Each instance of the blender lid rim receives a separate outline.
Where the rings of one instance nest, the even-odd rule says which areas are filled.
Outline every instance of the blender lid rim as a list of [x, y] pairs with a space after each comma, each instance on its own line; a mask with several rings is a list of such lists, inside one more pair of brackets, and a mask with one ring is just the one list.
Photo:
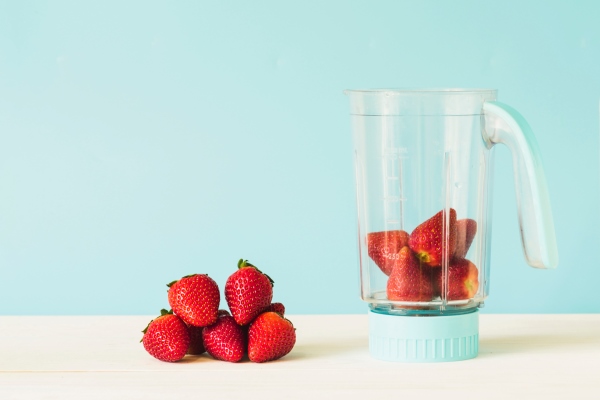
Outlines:
[[492, 93], [497, 93], [497, 89], [485, 88], [374, 88], [372, 89], [348, 89], [344, 90], [345, 94], [361, 93], [366, 94], [392, 94], [390, 95], [399, 94], [440, 94], [459, 94]]

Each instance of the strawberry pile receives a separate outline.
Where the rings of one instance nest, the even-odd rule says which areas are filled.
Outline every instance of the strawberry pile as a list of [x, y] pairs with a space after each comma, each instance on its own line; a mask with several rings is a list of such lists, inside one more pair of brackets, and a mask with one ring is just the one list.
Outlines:
[[409, 234], [402, 230], [385, 231], [368, 233], [367, 238], [368, 255], [388, 278], [387, 285], [387, 299], [397, 301], [428, 302], [442, 295], [442, 263], [447, 259], [447, 286], [445, 296], [447, 300], [464, 300], [472, 298], [478, 290], [479, 284], [477, 267], [470, 261], [465, 258], [478, 228], [476, 221], [468, 218], [457, 220], [456, 210], [450, 208], [448, 212], [444, 209], [419, 225]]
[[295, 329], [290, 321], [284, 318], [285, 306], [281, 303], [272, 303], [273, 293], [273, 282], [269, 276], [263, 273], [246, 260], [239, 260], [238, 268], [226, 281], [224, 295], [230, 311], [219, 309], [220, 293], [217, 283], [206, 274], [197, 274], [189, 275], [168, 284], [168, 300], [171, 310], [161, 310], [161, 315], [150, 322], [143, 331], [144, 335], [141, 342], [148, 353], [161, 361], [174, 362], [181, 360], [186, 354], [199, 355], [206, 352], [215, 359], [232, 362], [239, 362], [247, 355], [249, 360], [258, 363], [279, 359], [289, 353], [295, 344], [296, 338]]

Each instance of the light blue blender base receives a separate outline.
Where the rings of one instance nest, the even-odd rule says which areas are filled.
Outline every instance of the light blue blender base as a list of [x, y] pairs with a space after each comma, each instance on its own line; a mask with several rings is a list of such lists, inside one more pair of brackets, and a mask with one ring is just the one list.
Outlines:
[[466, 360], [477, 356], [479, 340], [478, 335], [478, 310], [467, 314], [447, 316], [407, 316], [383, 314], [369, 311], [369, 345], [370, 353], [374, 358], [387, 361], [423, 363], [424, 362], [442, 362]]

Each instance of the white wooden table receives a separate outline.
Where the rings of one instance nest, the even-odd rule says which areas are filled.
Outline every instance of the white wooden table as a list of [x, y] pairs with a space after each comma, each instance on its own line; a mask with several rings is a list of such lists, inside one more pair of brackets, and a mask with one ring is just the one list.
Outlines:
[[600, 399], [600, 314], [560, 315], [482, 315], [480, 319], [480, 354], [476, 359], [451, 363], [421, 364], [401, 364], [374, 360], [367, 354], [367, 315], [288, 315], [297, 329], [297, 344], [290, 354], [278, 361], [260, 364], [247, 361], [235, 364], [213, 360], [210, 356], [187, 357], [180, 363], [166, 363], [155, 360], [145, 352], [140, 342], [141, 332], [152, 316], [62, 316], [58, 317], [0, 316], [0, 399], [156, 399], [179, 398], [184, 395], [205, 399], [232, 398], [298, 398], [363, 399], [379, 397], [389, 399], [554, 399]]

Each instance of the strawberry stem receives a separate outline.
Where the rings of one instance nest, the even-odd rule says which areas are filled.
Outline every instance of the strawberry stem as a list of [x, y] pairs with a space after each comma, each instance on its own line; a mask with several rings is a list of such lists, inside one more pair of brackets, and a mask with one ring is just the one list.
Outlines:
[[416, 252], [416, 256], [421, 262], [425, 263], [429, 263], [431, 260], [429, 253], [422, 251], [417, 253]]
[[[172, 309], [168, 310], [164, 309], [161, 309], [160, 312], [160, 316], [158, 317], [170, 314], [174, 314], [173, 313]], [[148, 324], [142, 331], [143, 334], [145, 335], [150, 325], [156, 319], [152, 319]], [[143, 337], [140, 341], [141, 342], [143, 341]]]
[[190, 274], [185, 276], [184, 276], [180, 279], [179, 280], [175, 280], [167, 284], [168, 287], [170, 287], [180, 280], [183, 279], [192, 277], [197, 275], [199, 274]]
[[270, 282], [272, 287], [274, 286], [274, 282], [272, 278], [268, 275], [263, 273], [263, 275], [264, 275], [268, 278]]
[[270, 282], [272, 287], [274, 286], [274, 281], [268, 275], [264, 273], [255, 266], [246, 260], [240, 259], [238, 262], [238, 269], [241, 269], [246, 267], [250, 267], [254, 268], [259, 272], [267, 277]]
[[255, 266], [248, 262], [248, 260], [246, 260], [240, 259], [238, 262], [238, 269], [241, 269], [245, 267], [252, 267], [256, 268]]

